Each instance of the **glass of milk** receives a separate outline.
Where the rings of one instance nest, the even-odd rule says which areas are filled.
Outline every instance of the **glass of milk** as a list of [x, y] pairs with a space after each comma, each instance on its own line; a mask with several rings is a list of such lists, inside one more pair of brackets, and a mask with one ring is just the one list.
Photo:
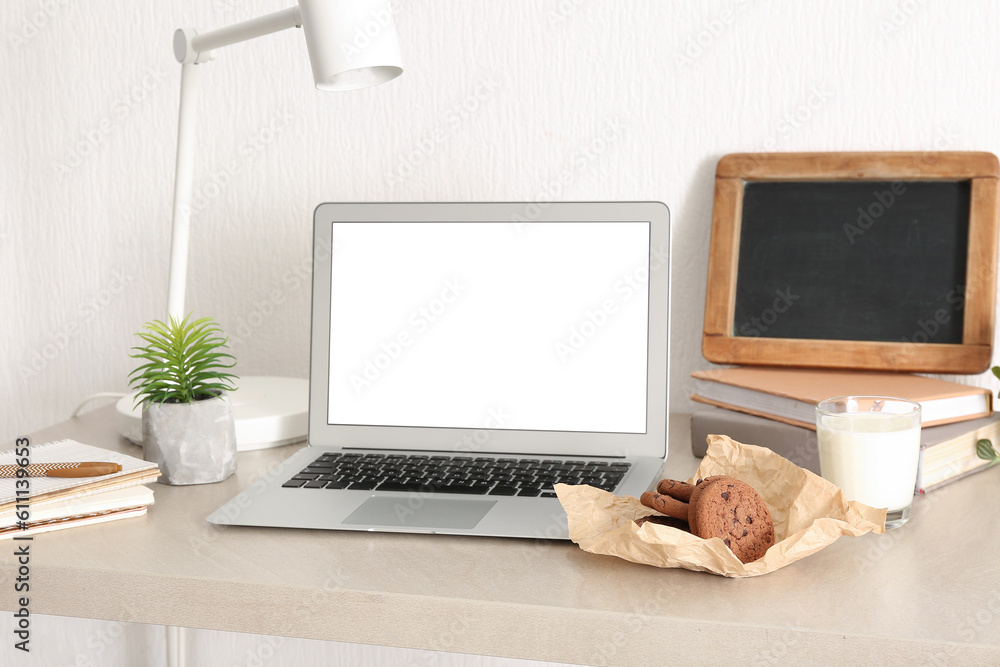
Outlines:
[[921, 418], [921, 409], [918, 403], [904, 399], [872, 396], [846, 396], [824, 400], [817, 405], [816, 416], [821, 476], [841, 488], [847, 500], [855, 500], [875, 508], [887, 508], [886, 529], [900, 527], [908, 520], [915, 487], [919, 457]]

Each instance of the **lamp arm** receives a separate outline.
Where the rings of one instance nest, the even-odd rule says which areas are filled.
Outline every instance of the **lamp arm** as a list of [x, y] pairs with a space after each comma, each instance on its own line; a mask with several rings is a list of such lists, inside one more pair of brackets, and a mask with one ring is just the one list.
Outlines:
[[302, 25], [300, 8], [296, 6], [287, 9], [214, 30], [200, 33], [191, 29], [179, 29], [174, 34], [174, 53], [178, 61], [182, 63], [188, 62], [197, 63], [204, 62], [211, 58], [210, 52], [216, 49], [265, 35]]
[[177, 147], [173, 203], [171, 247], [168, 284], [168, 315], [179, 320], [186, 316], [184, 303], [185, 299], [191, 205], [194, 176], [193, 172], [196, 131], [196, 110], [200, 87], [200, 69], [195, 62], [182, 63]]
[[301, 13], [297, 6], [288, 9], [204, 33], [189, 29], [178, 29], [174, 36], [174, 51], [176, 59], [182, 64], [173, 204], [171, 246], [168, 285], [168, 315], [181, 320], [185, 315], [185, 298], [192, 194], [194, 178], [194, 153], [196, 145], [196, 111], [200, 88], [200, 69], [196, 66], [214, 58], [212, 50], [301, 25]]

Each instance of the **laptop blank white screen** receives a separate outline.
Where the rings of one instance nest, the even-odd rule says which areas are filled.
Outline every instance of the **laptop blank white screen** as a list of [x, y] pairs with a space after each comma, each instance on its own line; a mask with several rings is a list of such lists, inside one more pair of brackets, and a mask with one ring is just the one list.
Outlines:
[[502, 222], [336, 222], [332, 226], [328, 424], [478, 429], [490, 422], [490, 428], [521, 430], [632, 433], [646, 432], [650, 222], [536, 222], [525, 226]]

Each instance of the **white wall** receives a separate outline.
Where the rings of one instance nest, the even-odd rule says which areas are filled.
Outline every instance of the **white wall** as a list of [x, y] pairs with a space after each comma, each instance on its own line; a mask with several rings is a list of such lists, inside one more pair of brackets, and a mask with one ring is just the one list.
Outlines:
[[[401, 79], [373, 89], [333, 95], [314, 91], [302, 36], [295, 30], [225, 49], [205, 71], [196, 188], [203, 196], [193, 222], [188, 305], [198, 314], [215, 316], [232, 335], [242, 374], [308, 375], [309, 288], [298, 278], [308, 266], [311, 211], [323, 201], [606, 199], [665, 201], [673, 212], [674, 238], [671, 408], [687, 410], [690, 371], [704, 367], [700, 344], [714, 166], [722, 153], [758, 150], [985, 150], [1000, 154], [1000, 68], [996, 67], [1000, 8], [991, 1], [739, 1], [671, 2], [595, 0], [396, 0], [396, 19], [407, 70]], [[78, 401], [95, 391], [125, 390], [132, 334], [144, 321], [164, 316], [179, 72], [170, 49], [171, 31], [181, 25], [211, 28], [281, 9], [293, 0], [194, 0], [151, 3], [120, 0], [6, 0], [0, 21], [0, 271], [3, 283], [0, 323], [0, 442], [66, 418]], [[568, 169], [572, 181], [557, 192], [551, 186]], [[990, 376], [966, 380], [994, 387]]]

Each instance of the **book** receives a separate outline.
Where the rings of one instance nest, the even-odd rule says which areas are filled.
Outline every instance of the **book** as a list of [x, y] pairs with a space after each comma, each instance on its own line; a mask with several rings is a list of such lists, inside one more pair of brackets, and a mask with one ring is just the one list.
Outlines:
[[690, 396], [692, 400], [815, 430], [815, 406], [828, 398], [851, 395], [886, 396], [913, 400], [921, 405], [923, 426], [933, 426], [987, 416], [992, 413], [992, 392], [988, 389], [912, 374], [865, 371], [825, 370], [793, 368], [753, 367], [735, 367], [693, 372], [692, 376], [696, 382], [696, 392]]
[[[67, 478], [49, 477], [31, 477], [29, 483], [30, 494], [27, 499], [32, 512], [47, 503], [153, 482], [159, 477], [160, 472], [156, 464], [123, 454], [70, 440], [63, 440], [55, 442], [29, 446], [29, 458], [31, 463], [89, 461], [108, 461], [118, 463], [123, 467], [120, 472], [98, 477]], [[18, 495], [17, 478], [2, 478], [0, 482], [0, 514], [15, 509], [16, 504], [25, 502], [25, 495]], [[15, 449], [0, 453], [0, 465], [18, 463]]]
[[37, 508], [30, 508], [30, 518], [26, 523], [26, 527], [21, 526], [15, 510], [0, 512], [0, 539], [12, 538], [16, 536], [27, 536], [54, 530], [144, 515], [154, 500], [152, 489], [144, 486], [133, 486], [69, 499], [49, 502]]
[[[742, 443], [767, 447], [801, 467], [820, 475], [818, 447], [815, 431], [782, 422], [714, 407], [694, 411], [691, 417], [691, 439], [692, 453], [699, 457], [704, 456], [707, 448], [706, 438], [710, 434], [726, 435]], [[1000, 445], [1000, 412], [987, 417], [937, 426], [922, 427], [921, 432], [920, 456], [915, 492], [925, 493], [985, 469], [989, 462], [979, 458], [976, 452], [977, 441], [984, 438], [992, 440], [994, 444]]]
[[765, 418], [715, 407], [706, 407], [692, 413], [690, 423], [691, 445], [693, 456], [704, 457], [707, 451], [707, 436], [711, 434], [726, 435], [742, 443], [766, 447], [801, 467], [819, 475], [820, 471], [816, 431]]
[[[980, 439], [989, 439], [996, 445], [1000, 445], [1000, 415], [995, 415], [988, 418], [922, 429], [921, 438], [921, 458], [918, 466], [917, 489], [918, 493], [925, 493], [977, 472], [984, 471], [990, 463], [977, 455], [977, 444]], [[925, 437], [925, 431], [933, 431], [936, 437]]]

